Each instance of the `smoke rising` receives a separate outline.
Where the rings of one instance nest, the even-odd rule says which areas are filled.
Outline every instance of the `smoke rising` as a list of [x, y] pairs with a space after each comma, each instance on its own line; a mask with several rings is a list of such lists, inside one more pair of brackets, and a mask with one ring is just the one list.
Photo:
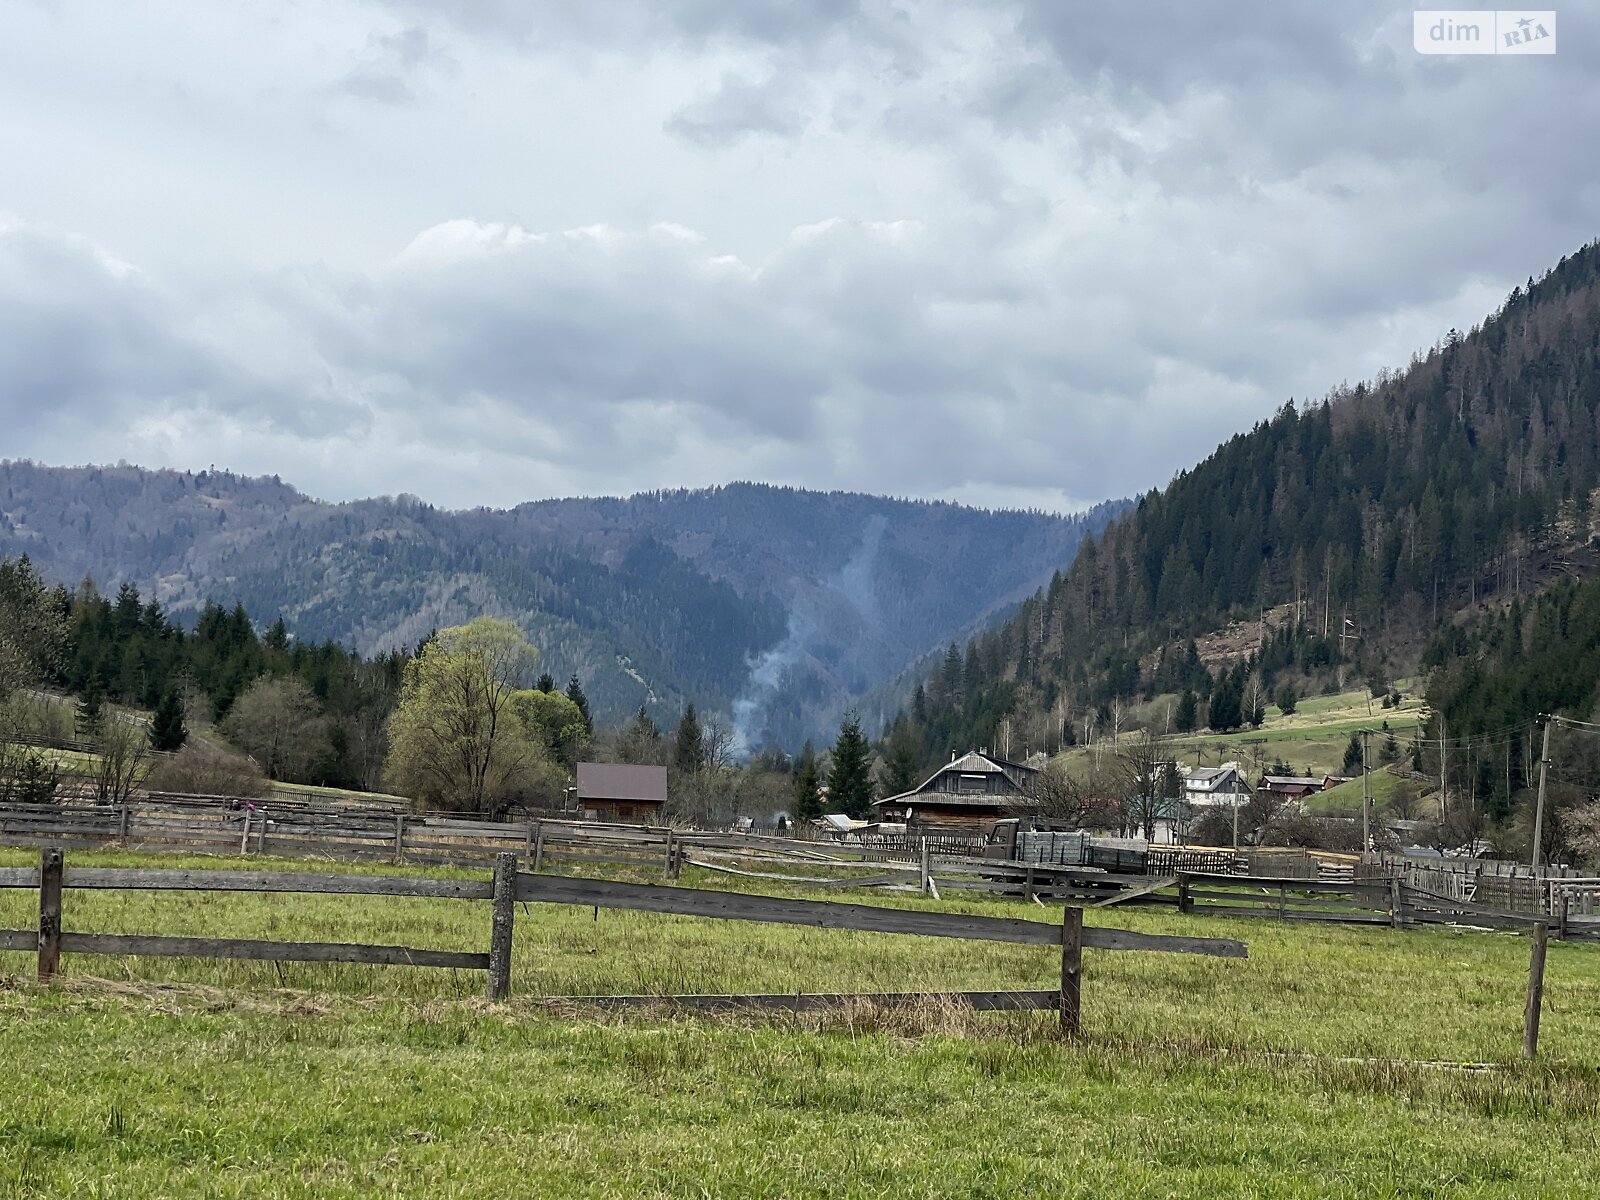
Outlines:
[[768, 740], [768, 714], [775, 701], [788, 692], [823, 690], [859, 696], [865, 685], [858, 672], [849, 671], [851, 652], [863, 649], [863, 636], [881, 627], [881, 615], [875, 590], [876, 566], [888, 520], [879, 514], [866, 521], [859, 544], [841, 569], [823, 582], [815, 592], [799, 594], [790, 605], [786, 636], [751, 662], [748, 679], [732, 706], [736, 751], [741, 754], [751, 754]]

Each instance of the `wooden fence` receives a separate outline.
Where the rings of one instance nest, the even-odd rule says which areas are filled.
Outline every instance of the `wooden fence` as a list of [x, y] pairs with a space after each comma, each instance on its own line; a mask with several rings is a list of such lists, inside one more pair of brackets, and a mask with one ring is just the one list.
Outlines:
[[[739, 1008], [817, 1009], [851, 1003], [898, 1004], [933, 998], [977, 1009], [1058, 1009], [1063, 1030], [1076, 1035], [1081, 1027], [1081, 967], [1083, 950], [1175, 952], [1233, 958], [1247, 957], [1246, 944], [1230, 939], [1175, 937], [1083, 926], [1083, 909], [1066, 907], [1061, 926], [1036, 921], [901, 909], [517, 872], [517, 855], [501, 853], [490, 882], [354, 875], [68, 867], [61, 848], [46, 848], [39, 868], [0, 868], [0, 887], [38, 889], [39, 919], [37, 930], [0, 930], [0, 950], [35, 950], [40, 981], [55, 977], [64, 953], [317, 962], [351, 962], [485, 970], [490, 1000], [509, 995], [516, 902], [560, 904], [813, 927], [1061, 947], [1060, 987], [1052, 990], [925, 993], [640, 996], [634, 995], [559, 997], [564, 1001], [613, 1007], [667, 1003], [696, 1009]], [[72, 890], [155, 890], [403, 896], [491, 901], [488, 952], [465, 952], [358, 944], [67, 932], [63, 928], [64, 894]]]
[[[1440, 922], [1524, 929], [1541, 914], [1557, 936], [1589, 936], [1600, 932], [1600, 880], [1520, 877], [1510, 864], [1354, 861], [1347, 871], [1328, 872], [1328, 863], [1294, 850], [1237, 858], [1231, 852], [1145, 851], [1123, 871], [1083, 865], [987, 859], [928, 839], [891, 846], [548, 819], [506, 823], [408, 813], [391, 804], [358, 805], [312, 799], [262, 800], [155, 793], [118, 804], [0, 805], [0, 844], [80, 849], [114, 845], [142, 849], [492, 867], [502, 853], [516, 854], [524, 870], [604, 873], [613, 868], [656, 871], [676, 879], [683, 866], [808, 888], [882, 888], [938, 896], [946, 892], [974, 892], [1075, 905], [1176, 905], [1198, 914], [1409, 926]], [[1275, 876], [1266, 867], [1292, 868]]]

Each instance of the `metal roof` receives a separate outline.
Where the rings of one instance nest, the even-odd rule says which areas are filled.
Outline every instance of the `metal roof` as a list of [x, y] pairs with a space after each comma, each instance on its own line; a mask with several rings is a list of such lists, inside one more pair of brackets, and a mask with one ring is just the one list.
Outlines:
[[664, 803], [668, 799], [667, 768], [663, 766], [579, 762], [577, 769], [577, 787], [580, 800], [608, 800]]

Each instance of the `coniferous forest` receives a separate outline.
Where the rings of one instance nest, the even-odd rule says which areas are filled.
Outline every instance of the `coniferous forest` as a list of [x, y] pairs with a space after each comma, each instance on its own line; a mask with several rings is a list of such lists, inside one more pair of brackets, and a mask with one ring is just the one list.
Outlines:
[[[1590, 568], [1593, 493], [1600, 482], [1600, 249], [1591, 244], [1516, 290], [1478, 328], [1450, 334], [1404, 369], [1306, 403], [1292, 403], [1139, 501], [1003, 624], [946, 653], [920, 684], [908, 714], [928, 746], [995, 744], [1008, 728], [1029, 730], [1033, 747], [1051, 749], [1115, 720], [1118, 709], [1158, 694], [1194, 692], [1200, 704], [1222, 698], [1223, 729], [1235, 723], [1229, 693], [1251, 689], [1270, 698], [1280, 670], [1375, 683], [1417, 670], [1438, 629], [1472, 624], [1513, 604], [1520, 615], [1558, 577]], [[1231, 620], [1258, 621], [1266, 628], [1232, 667], [1210, 670], [1197, 661], [1190, 640]], [[1500, 700], [1527, 719], [1527, 705]]]

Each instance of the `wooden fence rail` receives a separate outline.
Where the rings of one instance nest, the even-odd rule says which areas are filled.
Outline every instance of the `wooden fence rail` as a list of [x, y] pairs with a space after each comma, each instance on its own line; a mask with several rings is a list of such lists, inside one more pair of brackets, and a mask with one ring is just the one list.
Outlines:
[[[964, 852], [938, 853], [939, 843], [924, 840], [915, 854], [847, 843], [540, 818], [517, 824], [407, 813], [389, 805], [368, 806], [311, 800], [265, 800], [155, 793], [120, 804], [0, 805], [0, 843], [76, 850], [112, 845], [226, 854], [491, 867], [502, 853], [515, 853], [523, 870], [594, 873], [620, 867], [676, 879], [685, 863], [699, 869], [809, 888], [880, 888], [931, 895], [974, 892], [1085, 907], [1119, 904], [1174, 906], [1201, 915], [1410, 927], [1443, 922], [1523, 930], [1542, 913], [1558, 938], [1600, 935], [1600, 882], [1590, 878], [1536, 880], [1496, 874], [1500, 867], [1418, 868], [1408, 862], [1362, 862], [1343, 879], [1317, 878], [1314, 860], [1288, 852], [1259, 852], [1249, 863], [1283, 866], [1284, 875], [1240, 875], [1242, 861], [1216, 870], [1194, 870], [1211, 861], [1195, 853], [1169, 862], [1152, 852], [1137, 860], [1175, 868], [1134, 874], [1083, 865], [989, 859]], [[949, 851], [964, 851], [966, 843], [953, 839]]]
[[[38, 930], [0, 930], [0, 950], [37, 950], [39, 979], [46, 982], [59, 973], [62, 953], [428, 966], [486, 971], [488, 998], [499, 1001], [509, 995], [516, 902], [569, 905], [868, 932], [905, 934], [1062, 947], [1060, 987], [1052, 991], [640, 997], [561, 997], [567, 1001], [615, 1007], [661, 1002], [700, 1009], [739, 1007], [807, 1010], [853, 1003], [900, 1004], [930, 996], [977, 1009], [1056, 1008], [1064, 1031], [1076, 1035], [1081, 1029], [1081, 957], [1084, 949], [1189, 953], [1228, 958], [1246, 958], [1246, 944], [1235, 940], [1152, 935], [1111, 928], [1084, 928], [1081, 908], [1067, 907], [1060, 926], [1036, 921], [777, 897], [517, 872], [515, 853], [501, 853], [491, 881], [267, 872], [68, 868], [61, 848], [43, 849], [40, 868], [0, 868], [0, 888], [39, 890]], [[265, 941], [249, 939], [79, 932], [63, 930], [64, 895], [76, 890], [156, 890], [397, 896], [490, 901], [491, 920], [488, 953], [343, 943]]]
[[[498, 934], [503, 922], [509, 931], [516, 857], [503, 855], [491, 882], [462, 880], [291, 873], [100, 868], [68, 868], [59, 846], [43, 849], [40, 868], [0, 868], [0, 889], [38, 888], [40, 903], [37, 931], [0, 930], [0, 949], [37, 951], [39, 980], [48, 981], [58, 973], [63, 952], [127, 956], [192, 957], [266, 961], [335, 962], [436, 967], [487, 971], [491, 999], [501, 998], [509, 984], [509, 949]], [[62, 926], [64, 893], [75, 890], [155, 890], [360, 895], [441, 899], [491, 899], [494, 931], [488, 953], [349, 943], [264, 941], [252, 939], [68, 932]]]

